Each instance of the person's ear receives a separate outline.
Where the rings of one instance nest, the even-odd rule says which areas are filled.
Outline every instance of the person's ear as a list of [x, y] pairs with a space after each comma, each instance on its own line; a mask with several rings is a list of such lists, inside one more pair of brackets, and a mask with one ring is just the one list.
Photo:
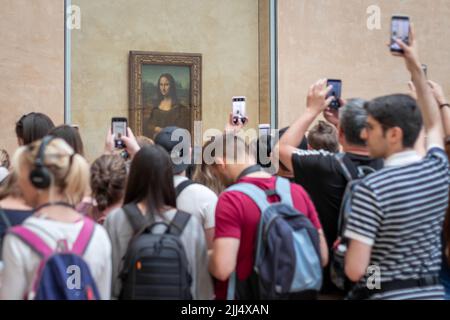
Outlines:
[[401, 128], [397, 127], [395, 127], [388, 129], [387, 135], [388, 141], [391, 144], [398, 144], [403, 145], [403, 132]]

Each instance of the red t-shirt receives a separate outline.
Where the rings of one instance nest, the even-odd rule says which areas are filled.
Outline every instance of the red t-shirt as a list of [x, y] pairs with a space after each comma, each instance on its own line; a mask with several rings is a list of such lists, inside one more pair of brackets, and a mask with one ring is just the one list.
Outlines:
[[[240, 245], [238, 253], [236, 271], [239, 280], [244, 280], [251, 275], [254, 261], [254, 248], [256, 240], [256, 235], [261, 213], [255, 202], [246, 195], [240, 192], [234, 191], [222, 193], [218, 200], [215, 213], [215, 238], [220, 238], [227, 237], [240, 239]], [[318, 230], [322, 228], [315, 207], [306, 191], [299, 185], [291, 183], [291, 191], [294, 207], [299, 211], [306, 215], [312, 223]], [[276, 177], [266, 178], [261, 178], [243, 177], [239, 182], [251, 183], [264, 190], [275, 190]], [[227, 282], [216, 281], [215, 287], [216, 299], [226, 299], [227, 286]], [[278, 196], [272, 196], [267, 198], [270, 203], [279, 201]]]

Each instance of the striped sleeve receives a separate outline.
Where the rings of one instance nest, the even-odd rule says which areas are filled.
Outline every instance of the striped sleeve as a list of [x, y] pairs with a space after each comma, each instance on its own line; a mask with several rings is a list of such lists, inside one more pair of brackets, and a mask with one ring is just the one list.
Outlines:
[[354, 239], [371, 246], [374, 244], [377, 233], [382, 220], [382, 211], [379, 206], [380, 203], [375, 194], [368, 186], [363, 183], [357, 186], [353, 195], [351, 203], [351, 212], [344, 236], [350, 239]]
[[437, 162], [445, 168], [448, 179], [449, 185], [450, 183], [450, 171], [449, 160], [447, 157], [447, 155], [443, 149], [439, 147], [431, 146], [430, 146], [428, 151], [427, 154], [427, 158], [437, 160]]

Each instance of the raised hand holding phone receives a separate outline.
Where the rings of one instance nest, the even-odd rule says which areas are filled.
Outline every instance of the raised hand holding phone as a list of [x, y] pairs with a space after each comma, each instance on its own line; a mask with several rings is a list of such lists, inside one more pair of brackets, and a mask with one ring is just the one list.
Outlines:
[[333, 88], [332, 85], [326, 86], [327, 79], [320, 79], [314, 84], [309, 88], [307, 96], [307, 111], [312, 113], [316, 116], [325, 110], [335, 98], [334, 96], [329, 96], [329, 94]]

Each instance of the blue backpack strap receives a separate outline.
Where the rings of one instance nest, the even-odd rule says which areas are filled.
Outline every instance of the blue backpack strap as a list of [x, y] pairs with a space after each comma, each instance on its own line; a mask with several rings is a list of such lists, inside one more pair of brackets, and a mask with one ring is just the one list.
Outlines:
[[246, 183], [239, 183], [230, 187], [225, 190], [226, 192], [231, 191], [237, 191], [243, 193], [252, 199], [257, 205], [262, 213], [270, 206], [269, 202], [268, 202], [266, 193], [261, 189], [252, 184]]
[[291, 188], [289, 180], [285, 178], [279, 177], [277, 177], [276, 183], [276, 187], [275, 189], [277, 194], [281, 199], [282, 203], [293, 207], [293, 202], [291, 192]]

